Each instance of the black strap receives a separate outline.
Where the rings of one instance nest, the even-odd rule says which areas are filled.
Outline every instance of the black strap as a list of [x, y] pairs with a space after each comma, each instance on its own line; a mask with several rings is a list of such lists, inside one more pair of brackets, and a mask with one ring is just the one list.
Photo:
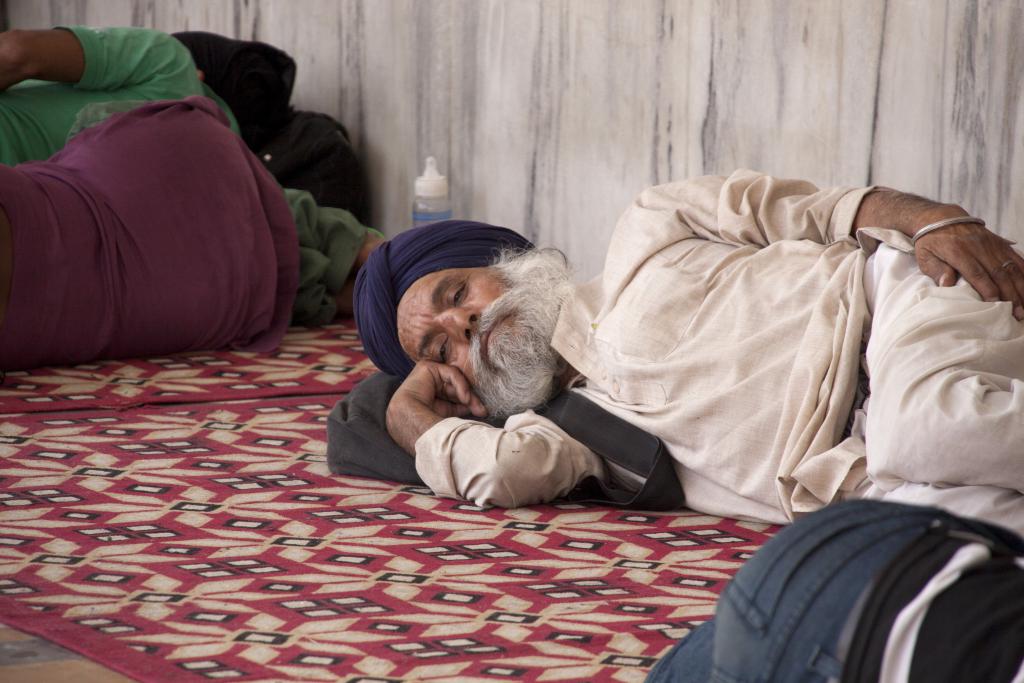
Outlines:
[[593, 476], [585, 479], [567, 496], [570, 500], [652, 510], [670, 510], [682, 507], [685, 501], [680, 483], [671, 459], [660, 439], [612, 414], [576, 392], [567, 391], [559, 394], [541, 413], [566, 432], [605, 460], [615, 464], [640, 477], [644, 481], [639, 491], [620, 489]]
[[[608, 412], [575, 392], [563, 392], [539, 412], [601, 457], [639, 476], [644, 481], [639, 491], [620, 489], [591, 476], [585, 479], [567, 496], [570, 500], [649, 510], [667, 510], [681, 508], [685, 499], [670, 457], [658, 438]], [[328, 420], [328, 463], [332, 473], [344, 475], [359, 476], [424, 485], [415, 469], [414, 459], [392, 440], [386, 429], [386, 410], [391, 397], [401, 383], [397, 378], [380, 373], [366, 379], [336, 405]], [[501, 426], [491, 420], [492, 426]]]

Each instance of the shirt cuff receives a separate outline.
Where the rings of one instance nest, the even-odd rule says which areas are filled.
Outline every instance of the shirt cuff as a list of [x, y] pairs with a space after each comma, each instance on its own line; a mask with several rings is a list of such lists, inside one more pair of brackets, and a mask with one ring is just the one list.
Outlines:
[[915, 250], [911, 239], [901, 232], [895, 229], [871, 227], [873, 228], [863, 228], [857, 232], [856, 238], [860, 247], [866, 254], [871, 255], [875, 252], [880, 244], [885, 244], [901, 252], [913, 254]]
[[829, 223], [828, 229], [833, 241], [839, 241], [849, 238], [856, 238], [854, 227], [855, 220], [860, 204], [866, 195], [875, 189], [875, 185], [852, 190], [844, 194], [835, 205]]
[[82, 76], [75, 86], [86, 90], [98, 89], [102, 84], [102, 80], [107, 68], [105, 61], [105, 52], [101, 46], [105, 38], [101, 29], [82, 26], [57, 26], [56, 29], [64, 30], [73, 34], [80, 44], [83, 51], [84, 67]]
[[417, 472], [426, 485], [437, 495], [455, 498], [459, 497], [451, 462], [452, 448], [452, 436], [466, 421], [460, 418], [451, 417], [441, 420], [422, 434], [415, 443], [415, 464]]

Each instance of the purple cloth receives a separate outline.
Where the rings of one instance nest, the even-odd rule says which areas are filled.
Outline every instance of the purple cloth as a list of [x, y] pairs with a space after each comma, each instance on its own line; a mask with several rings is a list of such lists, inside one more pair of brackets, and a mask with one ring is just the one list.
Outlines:
[[533, 244], [517, 233], [506, 228], [471, 221], [442, 221], [411, 229], [398, 235], [374, 250], [357, 275], [354, 293], [354, 313], [366, 353], [378, 368], [391, 375], [405, 377], [415, 366], [402, 349], [398, 339], [397, 326], [397, 307], [405, 291], [418, 279], [428, 274], [445, 269], [483, 267], [490, 265], [503, 248], [531, 249]]
[[0, 202], [11, 223], [13, 242], [13, 277], [8, 310], [0, 331], [0, 369], [12, 369], [232, 346], [262, 352], [276, 347], [287, 328], [298, 281], [298, 248], [294, 223], [280, 187], [228, 126], [224, 115], [208, 98], [192, 97], [181, 101], [153, 102], [82, 132], [48, 161], [0, 167]]

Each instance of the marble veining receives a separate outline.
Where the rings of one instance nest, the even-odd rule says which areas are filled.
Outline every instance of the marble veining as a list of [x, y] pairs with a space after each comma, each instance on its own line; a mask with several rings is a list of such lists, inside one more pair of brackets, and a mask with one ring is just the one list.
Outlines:
[[535, 241], [564, 249], [585, 277], [599, 272], [617, 216], [641, 188], [669, 180], [748, 167], [825, 184], [882, 184], [961, 204], [1007, 236], [1024, 242], [1024, 196], [1014, 179], [1024, 177], [1024, 45], [1024, 4], [1011, 0], [630, 0], [207, 0], [0, 0], [0, 11], [10, 27], [31, 28], [73, 23], [146, 26], [167, 30], [207, 30], [274, 43], [291, 53], [299, 64], [294, 104], [334, 115], [347, 126], [366, 165], [373, 190], [373, 223], [392, 235], [409, 226], [412, 180], [427, 154], [436, 156], [451, 180], [456, 215], [515, 227]]

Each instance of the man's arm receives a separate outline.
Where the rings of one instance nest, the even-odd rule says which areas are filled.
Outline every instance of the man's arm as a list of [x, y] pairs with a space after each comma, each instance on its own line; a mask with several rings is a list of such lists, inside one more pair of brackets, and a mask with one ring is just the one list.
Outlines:
[[353, 315], [353, 301], [355, 280], [359, 270], [366, 262], [371, 252], [385, 242], [383, 238], [368, 230], [365, 235], [361, 246], [347, 278], [341, 289], [335, 296], [336, 312], [336, 317], [349, 316]]
[[774, 177], [741, 168], [728, 176], [704, 176], [653, 187], [642, 192], [626, 213], [623, 222], [632, 230], [640, 222], [648, 224], [648, 230], [660, 243], [651, 249], [657, 251], [672, 242], [692, 237], [738, 246], [765, 247], [778, 241], [807, 240], [827, 245], [846, 236], [861, 198], [870, 188], [835, 187], [820, 188], [807, 181]]
[[101, 91], [130, 90], [130, 99], [178, 99], [193, 95], [205, 95], [204, 90], [190, 52], [180, 41], [165, 33], [151, 29], [124, 27], [98, 29], [76, 26], [49, 30], [14, 30], [0, 34], [0, 91], [28, 78], [76, 84], [79, 89]]
[[386, 418], [388, 432], [398, 445], [411, 454], [415, 453], [415, 445], [420, 436], [440, 421], [448, 417], [464, 417], [471, 414], [480, 417], [486, 416], [486, 409], [472, 391], [467, 379], [458, 369], [448, 365], [427, 361], [420, 361], [393, 396], [389, 405]]
[[[855, 234], [858, 229], [872, 227], [895, 229], [911, 237], [922, 227], [939, 220], [968, 214], [959, 206], [941, 203], [886, 188], [819, 188], [805, 181], [775, 178], [747, 170], [738, 170], [727, 178], [708, 176], [651, 188], [642, 193], [621, 222], [632, 229], [645, 222], [652, 238], [636, 246], [654, 254], [672, 242], [692, 237], [739, 246], [763, 247], [780, 240], [806, 240], [828, 244]], [[920, 270], [941, 285], [953, 285], [959, 273], [986, 299], [1012, 302], [1017, 319], [1024, 317], [1024, 261], [1008, 241], [977, 224], [958, 224], [929, 233], [917, 242], [916, 255]], [[641, 261], [646, 254], [629, 254], [616, 261], [627, 265]]]
[[38, 79], [76, 84], [84, 74], [85, 62], [83, 49], [75, 35], [69, 31], [61, 29], [47, 30], [13, 30], [0, 33], [0, 91], [26, 79]]
[[[987, 301], [1007, 300], [1013, 304], [1014, 317], [1024, 320], [1024, 260], [1008, 241], [977, 223], [956, 223], [922, 236], [914, 247], [919, 269], [941, 286], [954, 286], [958, 273]], [[926, 225], [952, 218], [970, 216], [963, 208], [954, 204], [944, 204], [888, 188], [875, 188], [863, 198], [854, 221], [854, 228], [883, 227], [897, 230], [911, 238]]]
[[386, 420], [389, 433], [402, 448], [415, 456], [417, 473], [436, 494], [473, 501], [477, 504], [513, 507], [549, 501], [566, 495], [586, 476], [605, 477], [605, 469], [600, 457], [545, 418], [530, 411], [508, 419], [503, 429], [473, 420], [455, 419], [464, 414], [484, 415], [483, 407], [471, 392], [468, 383], [457, 369], [436, 363], [420, 362], [391, 399]]

